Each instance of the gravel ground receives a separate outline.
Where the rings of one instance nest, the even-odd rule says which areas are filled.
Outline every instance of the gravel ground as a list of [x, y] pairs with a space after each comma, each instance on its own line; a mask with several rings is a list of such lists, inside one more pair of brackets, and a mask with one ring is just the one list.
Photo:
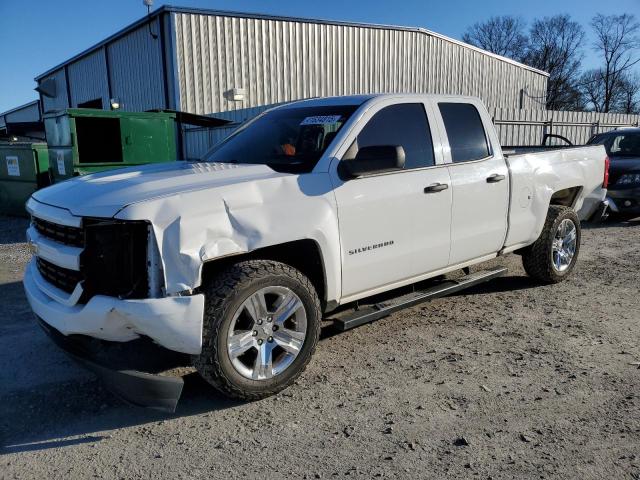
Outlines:
[[395, 477], [418, 478], [521, 478], [640, 479], [640, 221], [585, 228], [579, 266], [573, 277], [557, 286], [538, 286], [525, 277], [518, 256], [499, 258], [491, 264], [509, 266], [509, 274], [484, 286], [400, 312], [372, 324], [321, 341], [313, 361], [298, 383], [278, 396], [250, 404], [226, 400], [193, 375], [187, 375], [184, 394], [176, 414], [165, 414], [126, 406], [106, 392], [96, 380], [61, 354], [34, 324], [19, 281], [28, 255], [23, 240], [24, 220], [0, 219], [0, 448], [0, 478], [274, 478]]

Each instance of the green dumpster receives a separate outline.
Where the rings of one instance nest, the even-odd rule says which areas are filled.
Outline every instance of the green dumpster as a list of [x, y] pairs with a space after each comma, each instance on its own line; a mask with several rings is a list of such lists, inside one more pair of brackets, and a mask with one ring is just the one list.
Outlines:
[[46, 143], [0, 143], [0, 213], [4, 214], [26, 216], [25, 204], [28, 199], [37, 189], [50, 185], [48, 148]]
[[156, 112], [131, 112], [109, 111], [94, 109], [68, 109], [46, 114], [44, 119], [50, 162], [50, 169], [53, 183], [75, 176], [128, 166], [173, 161], [177, 160], [176, 141], [176, 113]]

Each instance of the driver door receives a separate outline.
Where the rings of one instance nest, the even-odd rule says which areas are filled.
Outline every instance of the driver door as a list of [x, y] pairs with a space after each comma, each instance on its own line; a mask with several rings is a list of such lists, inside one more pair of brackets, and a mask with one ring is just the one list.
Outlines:
[[341, 178], [335, 161], [332, 170], [339, 219], [342, 262], [342, 301], [349, 301], [417, 280], [420, 276], [447, 266], [449, 259], [452, 191], [448, 169], [443, 165], [440, 150], [435, 153], [428, 115], [423, 103], [400, 103], [396, 101], [374, 105], [361, 119], [362, 126], [355, 140], [340, 161], [354, 161], [359, 147], [381, 145], [403, 146], [406, 156], [405, 167], [401, 170], [346, 179]]

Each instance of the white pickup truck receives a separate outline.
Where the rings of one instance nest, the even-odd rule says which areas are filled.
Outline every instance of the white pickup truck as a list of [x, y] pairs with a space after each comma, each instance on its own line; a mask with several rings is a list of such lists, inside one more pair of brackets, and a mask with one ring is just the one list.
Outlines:
[[[575, 267], [580, 245], [580, 220], [598, 210], [606, 196], [607, 164], [604, 146], [558, 149], [505, 157], [488, 112], [477, 98], [458, 96], [383, 94], [306, 100], [274, 108], [252, 120], [216, 146], [200, 161], [144, 166], [79, 177], [36, 192], [26, 205], [33, 219], [27, 235], [34, 255], [25, 272], [24, 285], [29, 303], [45, 329], [72, 354], [103, 375], [106, 369], [76, 345], [90, 338], [103, 340], [102, 345], [147, 337], [168, 350], [190, 354], [197, 371], [223, 394], [253, 400], [273, 394], [290, 385], [303, 371], [317, 346], [322, 320], [331, 319], [342, 330], [380, 317], [398, 308], [469, 286], [503, 273], [501, 269], [471, 273], [468, 267], [511, 252], [522, 255], [525, 271], [539, 282], [552, 283], [565, 279]], [[154, 389], [150, 376], [138, 375], [147, 383], [137, 391], [130, 382], [118, 388], [119, 376], [108, 377], [109, 385], [133, 403], [149, 404], [151, 396], [163, 397], [153, 406], [175, 407], [181, 384]], [[408, 295], [399, 288], [458, 270], [468, 274], [456, 280], [441, 280]], [[389, 301], [387, 292], [398, 289], [401, 296]], [[385, 301], [366, 300], [387, 291]]]

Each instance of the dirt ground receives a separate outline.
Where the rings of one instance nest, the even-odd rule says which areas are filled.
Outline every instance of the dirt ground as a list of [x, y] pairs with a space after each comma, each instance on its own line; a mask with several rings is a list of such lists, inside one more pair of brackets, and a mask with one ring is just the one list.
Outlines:
[[23, 242], [26, 221], [0, 218], [0, 478], [362, 478], [385, 477], [428, 478], [513, 478], [640, 479], [640, 221], [585, 228], [578, 269], [570, 280], [556, 286], [538, 286], [524, 276], [519, 257], [512, 255], [491, 263], [510, 267], [508, 275], [478, 288], [402, 311], [377, 322], [321, 341], [312, 363], [297, 384], [276, 397], [248, 404], [226, 400], [193, 375], [187, 377], [183, 397], [174, 415], [126, 406], [103, 389], [99, 382], [60, 353], [33, 322], [20, 282], [28, 253]]

